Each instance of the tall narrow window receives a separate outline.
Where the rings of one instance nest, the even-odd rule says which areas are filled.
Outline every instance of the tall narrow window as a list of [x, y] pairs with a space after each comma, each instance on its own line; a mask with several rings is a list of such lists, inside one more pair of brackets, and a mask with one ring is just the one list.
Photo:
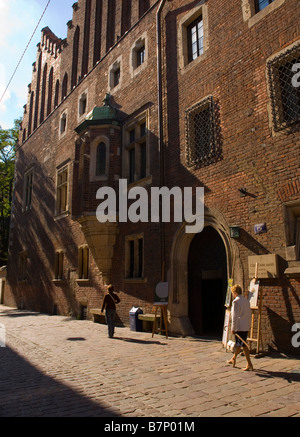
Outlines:
[[128, 279], [135, 278], [142, 279], [144, 276], [144, 242], [143, 235], [134, 235], [126, 237], [125, 259], [126, 265], [126, 276]]
[[56, 108], [58, 105], [59, 99], [59, 95], [60, 85], [59, 80], [56, 81], [55, 90], [54, 106]]
[[67, 211], [68, 205], [68, 167], [66, 166], [58, 171], [57, 174], [57, 178], [56, 199], [56, 214], [60, 214]]
[[101, 45], [102, 25], [102, 0], [96, 0], [96, 12], [95, 21], [94, 42], [94, 52], [93, 65], [94, 65], [100, 60], [101, 54]]
[[87, 93], [85, 92], [80, 96], [79, 103], [79, 109], [78, 107], [79, 117], [80, 117], [86, 113], [87, 103]]
[[129, 124], [125, 132], [125, 156], [124, 165], [128, 165], [126, 169], [125, 167], [123, 171], [125, 177], [127, 177], [129, 183], [133, 183], [149, 176], [148, 153], [148, 139], [147, 130], [146, 115], [144, 115]]
[[32, 125], [33, 113], [34, 97], [34, 93], [33, 91], [31, 92], [30, 101], [29, 113], [28, 126], [28, 136], [30, 136], [32, 131]]
[[41, 124], [44, 120], [45, 106], [46, 95], [47, 77], [47, 64], [45, 64], [43, 72], [42, 89], [41, 99], [40, 118], [40, 122]]
[[103, 142], [102, 142], [98, 145], [97, 149], [96, 162], [96, 176], [105, 176], [106, 174], [106, 161], [107, 157], [106, 144]]
[[107, 24], [106, 51], [110, 51], [108, 50], [114, 45], [115, 41], [115, 28], [116, 8], [116, 0], [109, 0], [108, 5], [107, 20]]
[[189, 62], [190, 62], [194, 60], [198, 57], [203, 54], [204, 51], [203, 46], [203, 40], [204, 36], [203, 29], [203, 21], [202, 16], [199, 16], [194, 22], [189, 25], [187, 30], [188, 34], [188, 52]]
[[52, 107], [52, 101], [53, 95], [52, 97], [53, 91], [53, 66], [50, 71], [48, 82], [48, 94], [47, 111], [47, 116], [51, 113]]
[[88, 71], [89, 57], [89, 46], [90, 34], [91, 4], [91, 0], [86, 0], [85, 5], [86, 9], [85, 10], [84, 34], [83, 46], [82, 61], [82, 65], [81, 76], [84, 77], [85, 73], [86, 75]]
[[139, 18], [141, 18], [144, 14], [150, 7], [150, 0], [139, 0]]
[[132, 0], [122, 0], [122, 14], [121, 31], [121, 35], [124, 35], [126, 31], [127, 31], [130, 29], [131, 25], [131, 12], [132, 4], [131, 6]]
[[61, 100], [62, 100], [66, 97], [68, 89], [68, 75], [69, 74], [65, 73], [62, 85], [62, 95]]
[[35, 107], [34, 120], [34, 124], [33, 128], [34, 130], [37, 128], [38, 122], [39, 103], [40, 93], [41, 72], [42, 62], [42, 54], [40, 54], [39, 58], [37, 74], [36, 90], [35, 97]]
[[88, 279], [89, 277], [89, 249], [87, 246], [83, 246], [79, 248], [78, 253], [78, 279]]
[[77, 85], [78, 75], [78, 62], [79, 44], [80, 34], [80, 30], [79, 26], [77, 26], [75, 31], [73, 43], [73, 51], [72, 64], [72, 68], [71, 85], [72, 89]]
[[64, 135], [66, 131], [67, 123], [67, 117], [66, 113], [63, 113], [60, 120], [60, 136]]
[[64, 252], [61, 250], [60, 250], [55, 253], [54, 278], [59, 280], [63, 279], [64, 258]]

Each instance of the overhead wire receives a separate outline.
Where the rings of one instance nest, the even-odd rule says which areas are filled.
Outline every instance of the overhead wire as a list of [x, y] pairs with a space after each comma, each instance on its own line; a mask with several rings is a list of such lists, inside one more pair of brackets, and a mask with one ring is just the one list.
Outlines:
[[34, 30], [31, 36], [29, 41], [26, 46], [25, 50], [24, 50], [16, 67], [5, 89], [0, 99], [0, 103], [1, 103], [12, 81], [19, 67], [28, 48], [32, 40], [41, 21], [46, 12], [47, 9], [51, 1], [52, 0], [48, 0], [48, 1]]

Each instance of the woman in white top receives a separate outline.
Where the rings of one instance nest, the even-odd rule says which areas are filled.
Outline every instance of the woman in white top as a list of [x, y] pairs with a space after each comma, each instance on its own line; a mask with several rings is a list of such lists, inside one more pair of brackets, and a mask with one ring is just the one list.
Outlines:
[[251, 312], [249, 300], [242, 296], [242, 288], [238, 285], [234, 285], [231, 289], [232, 294], [234, 299], [232, 303], [231, 315], [232, 325], [232, 334], [235, 334], [236, 338], [235, 349], [232, 359], [226, 362], [234, 366], [235, 368], [236, 359], [242, 347], [247, 361], [247, 366], [243, 370], [247, 371], [249, 370], [253, 370], [253, 366], [250, 359], [250, 352], [248, 347], [246, 343], [247, 339], [248, 331], [250, 330], [251, 322]]

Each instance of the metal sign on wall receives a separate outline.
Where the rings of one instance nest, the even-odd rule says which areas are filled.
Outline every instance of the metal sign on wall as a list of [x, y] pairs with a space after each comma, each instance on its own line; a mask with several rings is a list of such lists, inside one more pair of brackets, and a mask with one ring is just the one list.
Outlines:
[[267, 255], [261, 255], [249, 256], [248, 259], [249, 279], [254, 278], [255, 274], [256, 265], [257, 263], [257, 278], [278, 278], [278, 258], [277, 254], [269, 254]]

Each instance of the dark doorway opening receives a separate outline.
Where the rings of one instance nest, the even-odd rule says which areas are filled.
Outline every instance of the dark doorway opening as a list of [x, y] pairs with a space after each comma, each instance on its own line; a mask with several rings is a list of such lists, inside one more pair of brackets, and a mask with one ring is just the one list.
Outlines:
[[195, 235], [190, 246], [188, 260], [188, 266], [189, 290], [188, 294], [189, 300], [189, 317], [193, 328], [196, 335], [202, 335], [207, 337], [222, 338], [225, 309], [225, 301], [227, 285], [227, 261], [225, 247], [222, 239], [219, 234], [213, 227], [206, 226], [201, 233]]

